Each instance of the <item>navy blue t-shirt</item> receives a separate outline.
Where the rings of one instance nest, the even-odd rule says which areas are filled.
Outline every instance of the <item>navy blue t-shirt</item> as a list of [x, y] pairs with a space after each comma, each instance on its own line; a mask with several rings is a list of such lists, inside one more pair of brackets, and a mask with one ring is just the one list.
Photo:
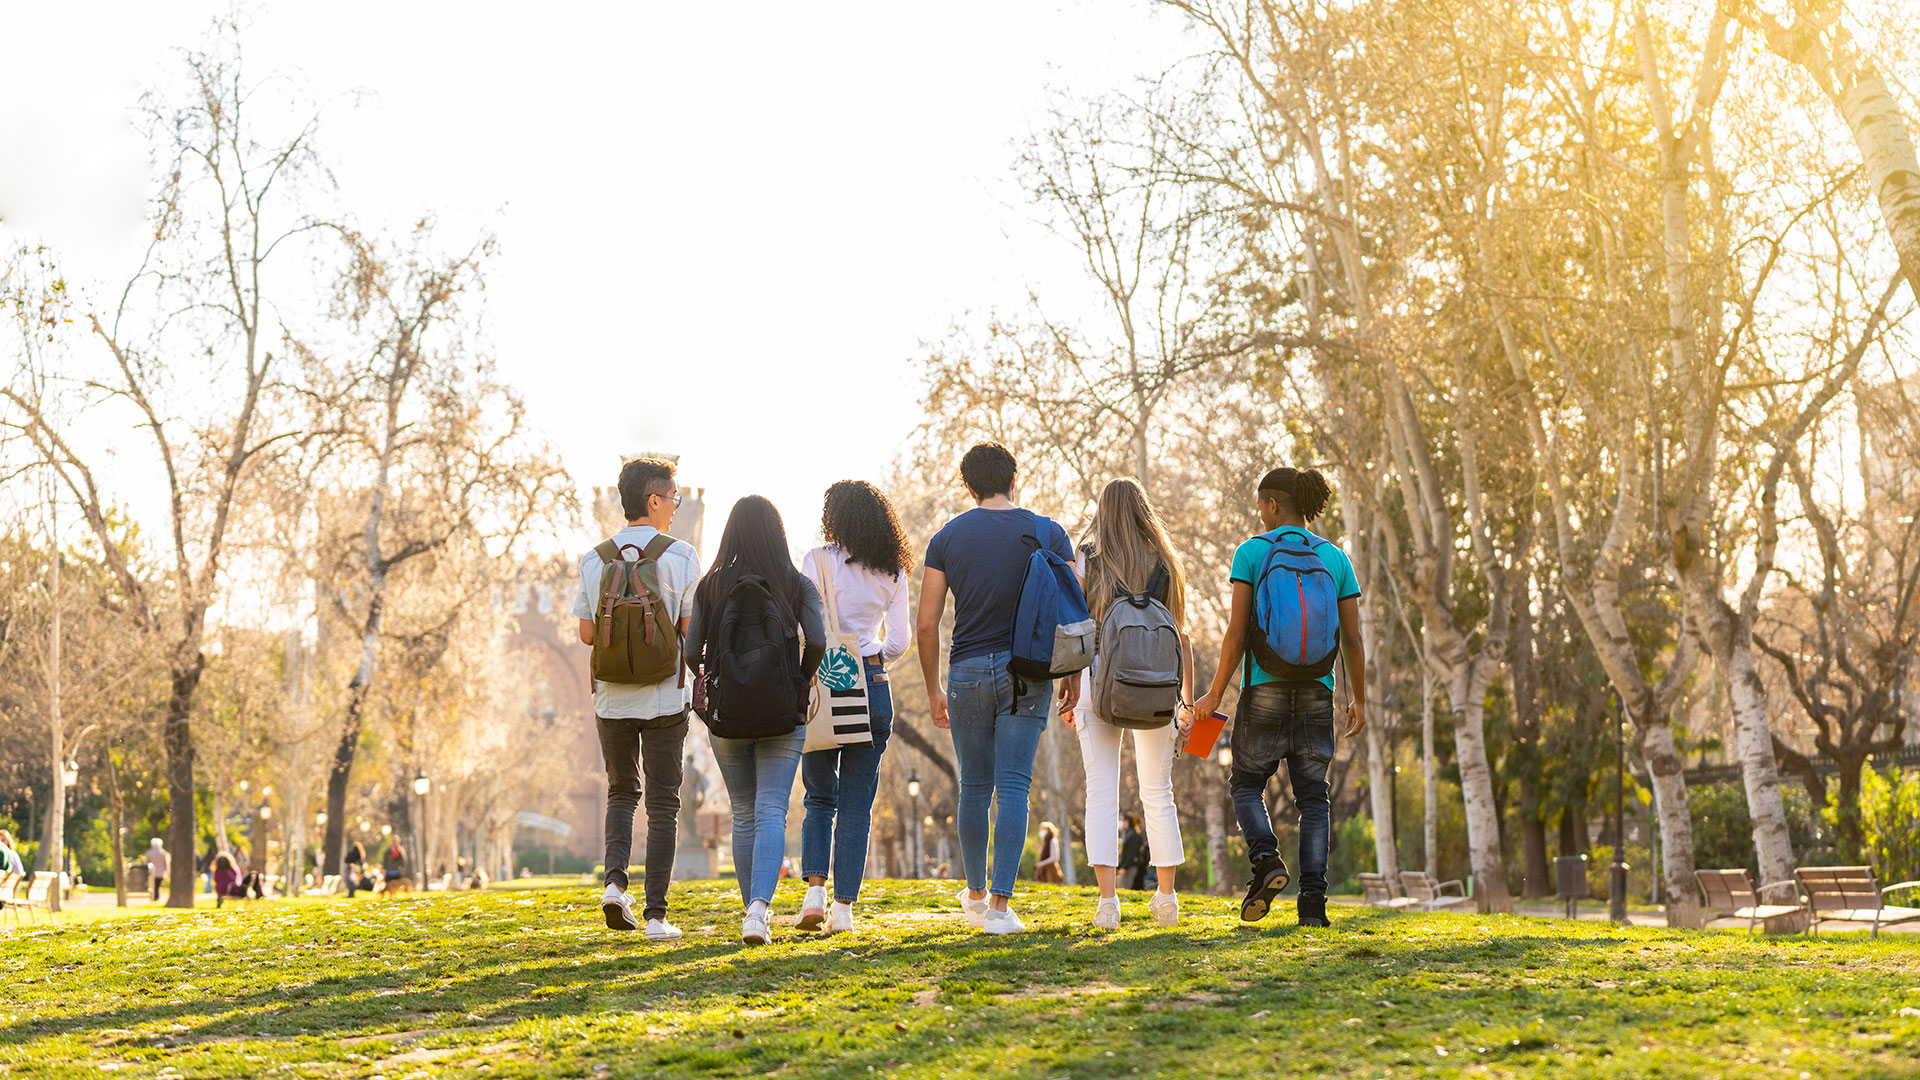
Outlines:
[[[923, 565], [944, 573], [954, 598], [955, 623], [949, 659], [956, 662], [993, 652], [1011, 650], [1013, 629], [1021, 589], [1033, 549], [1026, 539], [1033, 532], [1036, 515], [1025, 509], [990, 510], [976, 507], [950, 521], [931, 539]], [[1044, 538], [1048, 546], [1070, 562], [1075, 556], [1063, 527], [1049, 519], [1050, 535]]]

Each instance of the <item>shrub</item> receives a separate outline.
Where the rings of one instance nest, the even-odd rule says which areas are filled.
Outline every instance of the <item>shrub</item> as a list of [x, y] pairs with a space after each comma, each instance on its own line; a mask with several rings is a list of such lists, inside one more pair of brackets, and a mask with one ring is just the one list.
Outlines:
[[1920, 879], [1920, 773], [1892, 769], [1885, 773], [1869, 769], [1863, 772], [1860, 796], [1860, 814], [1867, 855], [1883, 883]]

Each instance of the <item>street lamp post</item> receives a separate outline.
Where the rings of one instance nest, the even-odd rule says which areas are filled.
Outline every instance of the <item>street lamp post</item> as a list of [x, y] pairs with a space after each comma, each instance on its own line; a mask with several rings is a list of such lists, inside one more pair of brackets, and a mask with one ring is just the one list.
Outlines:
[[418, 797], [418, 808], [415, 818], [414, 856], [418, 869], [418, 881], [421, 889], [426, 890], [428, 882], [428, 870], [425, 860], [425, 849], [427, 797], [431, 789], [431, 780], [418, 768], [412, 785], [414, 794]]
[[1627, 865], [1624, 860], [1626, 836], [1624, 830], [1624, 778], [1625, 766], [1623, 717], [1620, 702], [1616, 694], [1614, 701], [1613, 719], [1616, 737], [1617, 759], [1615, 815], [1614, 856], [1611, 867], [1609, 917], [1612, 922], [1624, 923], [1628, 922], [1627, 905]]
[[[923, 860], [921, 856], [920, 848], [924, 838], [917, 831], [908, 833], [908, 855], [911, 865], [908, 877], [917, 879], [921, 877]], [[917, 771], [910, 771], [907, 787], [911, 805], [911, 820], [918, 824], [921, 817], [919, 801], [921, 792], [921, 784], [917, 776]]]

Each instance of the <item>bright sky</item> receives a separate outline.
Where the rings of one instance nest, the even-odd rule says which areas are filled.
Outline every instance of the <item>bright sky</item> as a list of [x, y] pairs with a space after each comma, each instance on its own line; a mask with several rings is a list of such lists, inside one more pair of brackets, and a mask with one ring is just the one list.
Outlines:
[[[1051, 89], [1088, 95], [1119, 87], [1192, 51], [1172, 19], [1144, 4], [1093, 0], [981, 0], [962, 6], [859, 2], [822, 9], [788, 3], [578, 5], [574, 7], [350, 1], [252, 8], [246, 60], [254, 77], [287, 72], [327, 106], [320, 143], [358, 220], [402, 230], [426, 210], [440, 214], [443, 237], [491, 227], [503, 244], [488, 292], [490, 334], [504, 371], [583, 488], [610, 483], [622, 453], [641, 448], [679, 451], [683, 482], [708, 487], [712, 536], [733, 499], [754, 490], [776, 499], [799, 543], [816, 528], [820, 490], [843, 476], [879, 477], [917, 421], [912, 356], [970, 311], [1019, 307], [1031, 287], [1054, 295], [1081, 287], [1075, 252], [1035, 224], [1010, 171], [1018, 141], [1044, 121]], [[199, 41], [222, 2], [13, 5], [0, 45], [0, 211], [13, 231], [53, 245], [73, 277], [116, 286], [137, 262], [148, 183], [144, 147], [127, 116], [142, 86], [178, 75], [173, 48]], [[658, 396], [613, 409], [607, 387], [652, 386]]]

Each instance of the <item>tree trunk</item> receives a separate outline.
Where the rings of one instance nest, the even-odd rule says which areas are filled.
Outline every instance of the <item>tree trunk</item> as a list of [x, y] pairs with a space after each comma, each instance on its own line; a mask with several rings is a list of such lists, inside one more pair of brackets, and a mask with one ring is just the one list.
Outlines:
[[1429, 877], [1438, 880], [1439, 876], [1438, 803], [1437, 767], [1435, 745], [1434, 694], [1434, 677], [1431, 672], [1422, 670], [1423, 700], [1422, 707], [1421, 752], [1423, 793], [1423, 848], [1424, 868]]
[[1772, 737], [1767, 715], [1765, 691], [1753, 661], [1752, 648], [1732, 648], [1724, 659], [1726, 680], [1733, 707], [1737, 745], [1763, 885], [1793, 882], [1794, 858], [1778, 775], [1772, 752]]
[[1477, 909], [1483, 913], [1513, 913], [1513, 902], [1505, 878], [1499, 819], [1493, 785], [1493, 777], [1486, 749], [1484, 727], [1485, 696], [1491, 667], [1478, 662], [1457, 667], [1451, 690], [1457, 756], [1466, 813], [1470, 858]]
[[1684, 777], [1684, 764], [1675, 744], [1670, 726], [1662, 719], [1657, 722], [1646, 722], [1642, 728], [1643, 751], [1651, 779], [1662, 854], [1660, 863], [1668, 926], [1699, 928], [1702, 924], [1694, 875], [1695, 863], [1689, 808]]
[[116, 907], [125, 908], [127, 904], [126, 860], [124, 855], [125, 803], [118, 777], [118, 768], [110, 745], [102, 749], [107, 770], [111, 813], [111, 827], [110, 846], [113, 865]]
[[171, 690], [163, 737], [169, 784], [169, 815], [166, 843], [171, 852], [167, 907], [192, 908], [196, 878], [197, 828], [193, 774], [194, 758], [190, 722], [193, 700], [204, 664], [204, 657], [196, 645], [184, 644], [176, 651], [171, 673]]
[[1848, 755], [1844, 758], [1835, 757], [1839, 766], [1837, 781], [1837, 801], [1834, 806], [1839, 844], [1838, 856], [1841, 863], [1851, 865], [1863, 864], [1866, 860], [1866, 846], [1860, 812], [1861, 773], [1865, 765], [1865, 756]]
[[50, 574], [50, 617], [46, 672], [49, 691], [49, 712], [51, 747], [51, 785], [47, 819], [48, 825], [41, 850], [55, 883], [48, 893], [48, 913], [59, 913], [62, 899], [58, 876], [63, 866], [64, 830], [66, 815], [66, 754], [61, 696], [61, 655], [62, 633], [61, 559], [59, 550], [57, 504], [57, 499], [50, 504], [55, 507]]
[[1520, 824], [1523, 855], [1523, 897], [1527, 899], [1541, 899], [1553, 895], [1546, 851], [1546, 829], [1531, 782], [1523, 778], [1520, 782], [1521, 796]]
[[377, 661], [383, 604], [383, 597], [377, 592], [370, 598], [367, 620], [363, 628], [361, 660], [349, 685], [343, 725], [328, 778], [326, 810], [328, 818], [324, 839], [323, 866], [343, 875], [344, 839], [346, 820], [346, 797], [364, 720], [364, 711]]
[[1226, 817], [1221, 797], [1212, 791], [1213, 785], [1208, 783], [1209, 796], [1205, 802], [1205, 823], [1212, 880], [1211, 887], [1213, 893], [1223, 895], [1229, 892], [1231, 887], [1232, 871], [1229, 865], [1228, 840], [1226, 828]]
[[1392, 828], [1392, 767], [1381, 722], [1371, 722], [1365, 729], [1370, 807], [1373, 818], [1377, 868], [1397, 891], [1400, 887], [1400, 867], [1396, 841]]

